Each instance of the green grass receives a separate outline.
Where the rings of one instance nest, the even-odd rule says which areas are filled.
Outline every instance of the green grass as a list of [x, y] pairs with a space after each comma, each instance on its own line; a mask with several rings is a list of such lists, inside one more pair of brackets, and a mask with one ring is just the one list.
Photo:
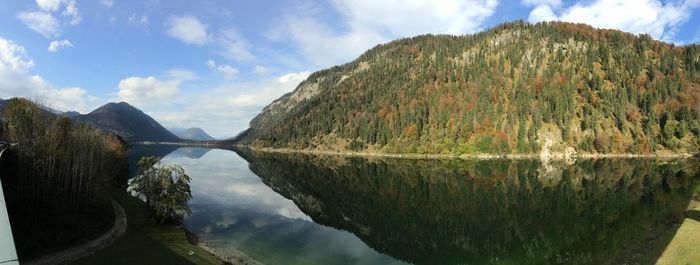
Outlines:
[[[157, 226], [148, 220], [144, 203], [119, 191], [114, 197], [122, 206], [127, 214], [128, 222], [127, 232], [110, 246], [90, 256], [77, 261], [73, 264], [168, 264], [172, 265], [181, 264], [222, 264], [221, 260], [198, 247], [188, 243], [186, 235], [183, 229], [176, 225], [165, 225]], [[190, 251], [195, 253], [189, 256]]]
[[659, 259], [656, 262], [656, 264], [700, 264], [700, 221], [694, 220], [686, 217], [681, 226], [678, 230], [670, 243], [663, 252]]
[[[641, 264], [676, 265], [700, 265], [700, 201], [694, 200], [690, 203], [689, 210], [686, 216], [677, 230], [671, 229], [665, 233], [655, 242], [650, 251], [641, 256], [639, 260]], [[700, 192], [695, 194], [700, 197]]]

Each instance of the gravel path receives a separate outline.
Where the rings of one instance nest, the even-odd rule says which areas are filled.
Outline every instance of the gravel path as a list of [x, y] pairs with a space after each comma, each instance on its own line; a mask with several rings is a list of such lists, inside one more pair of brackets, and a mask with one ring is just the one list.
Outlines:
[[124, 234], [127, 229], [127, 217], [124, 210], [119, 203], [112, 199], [112, 205], [114, 209], [115, 217], [115, 222], [112, 228], [104, 234], [97, 238], [78, 246], [74, 247], [27, 262], [22, 262], [23, 265], [36, 265], [69, 263], [76, 260], [89, 255], [112, 244], [116, 239]]

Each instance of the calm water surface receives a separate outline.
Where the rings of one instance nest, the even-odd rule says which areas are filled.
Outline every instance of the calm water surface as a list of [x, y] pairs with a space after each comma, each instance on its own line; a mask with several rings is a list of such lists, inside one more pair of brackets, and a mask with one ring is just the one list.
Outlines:
[[698, 162], [694, 160], [663, 161], [649, 160], [592, 160], [542, 163], [530, 160], [500, 160], [482, 161], [373, 159], [324, 156], [270, 154], [197, 148], [150, 147], [136, 146], [131, 154], [132, 160], [141, 155], [153, 154], [163, 156], [163, 163], [175, 163], [183, 166], [192, 179], [192, 215], [185, 219], [185, 225], [218, 250], [231, 255], [247, 255], [249, 259], [266, 264], [595, 264], [610, 260], [622, 253], [639, 251], [640, 243], [667, 228], [669, 224], [681, 217], [698, 181]]

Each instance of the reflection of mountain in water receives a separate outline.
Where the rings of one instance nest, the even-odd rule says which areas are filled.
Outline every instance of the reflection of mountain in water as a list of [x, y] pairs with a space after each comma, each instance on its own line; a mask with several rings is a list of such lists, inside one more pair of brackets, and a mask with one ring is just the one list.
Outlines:
[[573, 165], [551, 164], [559, 170], [542, 170], [539, 161], [525, 160], [510, 161], [506, 160], [474, 161], [450, 160], [370, 160], [359, 158], [320, 157], [296, 154], [291, 155], [255, 153], [243, 150], [240, 154], [250, 163], [250, 167], [266, 184], [293, 201], [316, 222], [352, 232], [372, 248], [402, 260], [418, 264], [535, 264], [554, 263], [577, 264], [600, 264], [649, 235], [650, 231], [658, 232], [669, 219], [680, 217], [688, 202], [698, 174], [697, 160], [690, 163], [662, 163], [651, 160], [598, 160], [580, 161]]
[[179, 146], [171, 145], [149, 145], [133, 144], [128, 151], [128, 158], [130, 175], [136, 174], [137, 165], [139, 160], [143, 157], [150, 156], [154, 156], [159, 158], [163, 158], [174, 151], [179, 148]]
[[175, 145], [161, 145], [155, 144], [151, 145], [135, 144], [128, 151], [128, 158], [130, 171], [130, 175], [135, 175], [138, 162], [142, 157], [149, 156], [154, 156], [159, 158], [163, 158], [167, 156], [180, 157], [185, 157], [193, 159], [198, 159], [202, 157], [211, 150], [210, 148], [181, 146]]
[[170, 154], [170, 156], [177, 157], [185, 157], [193, 159], [198, 159], [202, 157], [212, 149], [200, 147], [181, 147], [176, 150]]

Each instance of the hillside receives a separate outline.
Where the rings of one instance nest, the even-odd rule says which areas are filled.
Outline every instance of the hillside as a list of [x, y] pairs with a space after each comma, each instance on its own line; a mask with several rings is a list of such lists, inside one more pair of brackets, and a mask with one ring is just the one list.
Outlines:
[[181, 140], [176, 136], [162, 126], [152, 118], [138, 109], [124, 102], [119, 103], [109, 103], [85, 115], [76, 116], [71, 118], [77, 121], [93, 125], [103, 130], [114, 133], [119, 135], [127, 141], [151, 141], [172, 142]]
[[487, 153], [496, 154], [511, 153], [525, 154], [574, 152], [587, 153], [619, 153], [698, 152], [700, 145], [700, 45], [678, 47], [651, 39], [648, 35], [637, 36], [619, 31], [596, 29], [586, 25], [557, 22], [533, 24], [514, 21], [471, 36], [428, 35], [400, 40], [377, 46], [350, 63], [314, 73], [293, 91], [276, 100], [251, 121], [249, 130], [237, 138], [239, 145], [262, 147], [322, 150], [347, 150], [390, 153], [470, 154]]
[[194, 128], [168, 128], [168, 130], [177, 136], [182, 139], [190, 140], [203, 141], [211, 141], [215, 140], [215, 139], [205, 132], [202, 128], [196, 128], [192, 127]]
[[61, 116], [64, 116], [70, 118], [76, 117], [82, 115], [82, 114], [76, 111], [68, 111], [60, 113]]

